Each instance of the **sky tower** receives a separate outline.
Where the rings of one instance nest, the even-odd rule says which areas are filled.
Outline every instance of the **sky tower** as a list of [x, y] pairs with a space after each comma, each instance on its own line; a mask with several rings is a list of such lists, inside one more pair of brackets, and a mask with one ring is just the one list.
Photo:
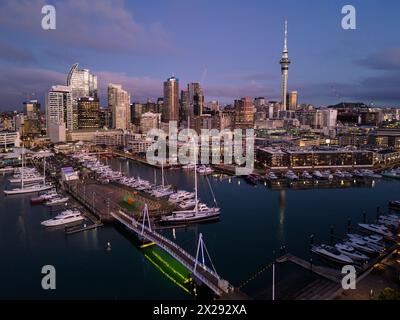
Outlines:
[[284, 44], [284, 48], [282, 52], [282, 57], [280, 61], [281, 68], [282, 82], [282, 109], [286, 111], [287, 109], [288, 111], [287, 100], [287, 88], [288, 72], [289, 66], [291, 62], [289, 59], [288, 55], [287, 40], [287, 20], [285, 20]]

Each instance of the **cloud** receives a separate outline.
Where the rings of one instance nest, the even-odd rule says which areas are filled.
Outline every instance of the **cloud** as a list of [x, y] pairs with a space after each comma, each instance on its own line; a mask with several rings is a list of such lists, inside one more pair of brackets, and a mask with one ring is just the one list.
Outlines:
[[389, 70], [387, 71], [395, 70], [400, 68], [400, 48], [391, 48], [379, 52], [374, 54], [368, 55], [365, 59], [356, 60], [355, 63], [360, 66], [366, 67], [371, 69], [382, 70]]
[[45, 2], [41, 0], [22, 0], [18, 1], [6, 0], [0, 3], [0, 26], [11, 29], [16, 29], [35, 36], [42, 42], [47, 41], [62, 43], [65, 47], [83, 48], [106, 53], [120, 53], [125, 54], [134, 53], [149, 53], [166, 52], [174, 50], [172, 36], [161, 24], [157, 22], [147, 26], [138, 23], [134, 18], [131, 12], [126, 9], [124, 0], [98, 0], [94, 2], [89, 0], [68, 0], [55, 2], [56, 14], [56, 30], [42, 30], [41, 25], [42, 16], [41, 9]]
[[22, 106], [22, 102], [25, 101], [27, 94], [35, 93], [35, 96], [39, 99], [43, 99], [45, 94], [52, 85], [60, 84], [64, 84], [66, 80], [65, 74], [48, 70], [36, 68], [31, 68], [15, 67], [13, 68], [0, 68], [0, 95], [2, 98], [0, 101], [0, 109], [7, 110], [20, 109]]
[[3, 60], [9, 62], [14, 62], [23, 64], [27, 64], [35, 62], [36, 60], [32, 54], [27, 51], [13, 46], [5, 43], [0, 43], [0, 60]]

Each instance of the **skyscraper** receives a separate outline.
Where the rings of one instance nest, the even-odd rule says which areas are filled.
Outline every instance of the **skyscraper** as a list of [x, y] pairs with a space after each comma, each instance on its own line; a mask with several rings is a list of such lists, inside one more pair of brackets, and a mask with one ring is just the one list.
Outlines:
[[288, 111], [287, 104], [287, 86], [288, 74], [289, 66], [291, 62], [289, 59], [288, 53], [287, 42], [287, 19], [285, 22], [284, 43], [284, 48], [282, 53], [282, 57], [280, 61], [281, 68], [282, 82], [282, 109], [286, 111], [287, 109]]
[[237, 128], [249, 128], [253, 127], [254, 123], [254, 107], [252, 98], [248, 97], [246, 97], [239, 100], [235, 100], [235, 113], [236, 115], [235, 120], [235, 124]]
[[170, 121], [179, 121], [179, 79], [175, 78], [176, 77], [172, 77], [166, 80], [163, 85], [164, 99], [164, 104], [162, 110], [162, 122], [167, 123]]
[[89, 97], [93, 98], [97, 98], [97, 76], [90, 74], [89, 69], [78, 69], [79, 64], [75, 62], [70, 69], [67, 76], [67, 86], [71, 87], [72, 105], [72, 114], [73, 120], [72, 129], [78, 129], [78, 98], [85, 98]]
[[78, 99], [78, 129], [94, 129], [99, 128], [100, 123], [99, 118], [99, 102], [98, 98], [85, 97]]
[[296, 91], [291, 91], [287, 96], [288, 105], [288, 109], [291, 111], [296, 111], [298, 103], [298, 92]]
[[65, 129], [73, 130], [73, 121], [72, 98], [71, 91], [70, 87], [58, 85], [51, 88], [46, 97], [46, 121], [47, 133], [51, 140], [51, 141], [56, 142], [65, 141]]
[[130, 130], [131, 124], [130, 94], [127, 91], [123, 90], [121, 85], [109, 84], [108, 89], [108, 104], [110, 109], [112, 113], [112, 121], [114, 129]]
[[204, 96], [199, 83], [189, 83], [188, 85], [189, 101], [189, 115], [192, 116], [201, 116], [203, 112], [204, 102]]
[[32, 100], [25, 102], [24, 105], [26, 116], [26, 120], [24, 123], [24, 132], [26, 135], [33, 136], [40, 134], [41, 130], [40, 115], [40, 103], [36, 100]]
[[89, 69], [78, 69], [78, 63], [75, 63], [71, 68], [68, 74], [67, 79], [67, 86], [71, 86], [72, 99], [76, 99], [84, 97], [93, 97], [93, 98], [97, 97], [97, 76], [90, 74]]

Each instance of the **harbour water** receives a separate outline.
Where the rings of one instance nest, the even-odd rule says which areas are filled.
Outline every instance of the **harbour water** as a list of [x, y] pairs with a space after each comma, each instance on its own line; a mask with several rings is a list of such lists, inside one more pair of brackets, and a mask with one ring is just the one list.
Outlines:
[[[142, 252], [132, 242], [133, 236], [109, 226], [68, 236], [61, 230], [47, 230], [40, 227], [40, 222], [52, 216], [51, 212], [43, 206], [30, 206], [30, 195], [6, 196], [0, 192], [0, 299], [32, 298], [37, 299], [194, 299], [167, 278], [145, 258]], [[400, 198], [399, 182], [391, 180], [377, 180], [369, 187], [273, 191], [262, 185], [252, 186], [241, 179], [216, 176], [209, 178], [218, 203], [222, 210], [221, 221], [175, 230], [159, 230], [194, 256], [198, 234], [202, 233], [216, 271], [236, 287], [272, 260], [274, 251], [285, 245], [288, 251], [305, 259], [309, 259], [309, 235], [315, 233], [315, 242], [328, 242], [330, 226], [334, 226], [337, 236], [345, 235], [348, 218], [354, 223], [362, 220], [364, 210], [367, 214], [367, 219], [372, 220], [376, 217], [376, 208], [380, 205], [382, 213], [387, 211], [387, 201]], [[154, 180], [154, 168], [126, 160], [112, 159], [111, 163], [114, 169], [152, 181]], [[179, 170], [165, 170], [166, 181], [180, 189], [193, 190], [193, 173]], [[54, 265], [57, 273], [57, 290], [46, 291], [41, 288], [41, 268], [45, 265]], [[212, 197], [205, 177], [200, 177], [199, 192], [201, 200], [212, 205]], [[0, 189], [4, 188], [8, 177], [0, 177]], [[269, 285], [267, 276], [259, 279]], [[157, 180], [161, 181], [160, 170], [157, 170]], [[109, 241], [111, 248], [106, 247]]]

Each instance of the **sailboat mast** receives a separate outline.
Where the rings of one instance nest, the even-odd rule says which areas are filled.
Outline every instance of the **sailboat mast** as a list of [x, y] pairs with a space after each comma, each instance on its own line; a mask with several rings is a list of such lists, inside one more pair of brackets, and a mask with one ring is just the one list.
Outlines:
[[21, 172], [21, 188], [24, 189], [24, 145], [23, 143], [22, 156]]
[[46, 181], [45, 182], [46, 176], [46, 161], [44, 156], [43, 158], [43, 185], [45, 185]]
[[[196, 144], [194, 147], [194, 164], [195, 182], [195, 209], [196, 215], [198, 212], [198, 195], [197, 178], [197, 149]], [[193, 143], [195, 144], [195, 142]]]

